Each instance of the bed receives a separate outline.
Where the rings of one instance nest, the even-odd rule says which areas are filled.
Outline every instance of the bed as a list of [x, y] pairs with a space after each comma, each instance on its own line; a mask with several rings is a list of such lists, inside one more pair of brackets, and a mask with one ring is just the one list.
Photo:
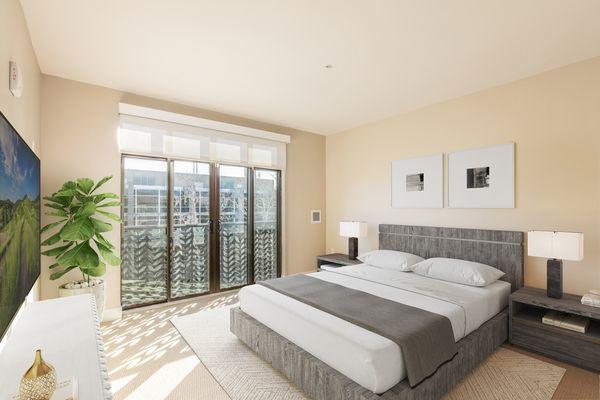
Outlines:
[[441, 366], [434, 374], [412, 388], [407, 382], [402, 353], [397, 344], [383, 337], [260, 285], [249, 286], [240, 292], [241, 307], [231, 311], [231, 329], [242, 341], [316, 400], [327, 399], [430, 399], [439, 398], [481, 361], [494, 351], [507, 337], [507, 302], [509, 293], [522, 286], [523, 274], [523, 233], [516, 232], [392, 225], [379, 225], [379, 248], [414, 253], [424, 258], [439, 257], [457, 258], [489, 264], [507, 273], [502, 279], [484, 288], [478, 288], [422, 277], [415, 274], [380, 269], [362, 264], [311, 274], [314, 278], [344, 286], [443, 315], [450, 320], [458, 351], [455, 357]]

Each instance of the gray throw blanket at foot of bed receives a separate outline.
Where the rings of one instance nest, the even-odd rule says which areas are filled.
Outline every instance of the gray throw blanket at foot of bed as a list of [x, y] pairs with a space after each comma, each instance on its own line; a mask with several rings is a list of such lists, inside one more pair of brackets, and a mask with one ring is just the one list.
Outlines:
[[450, 320], [444, 316], [379, 297], [357, 290], [304, 275], [294, 275], [257, 283], [313, 307], [387, 338], [399, 345], [402, 353], [410, 386], [413, 387], [434, 373], [444, 363], [452, 359], [457, 352], [457, 348]]

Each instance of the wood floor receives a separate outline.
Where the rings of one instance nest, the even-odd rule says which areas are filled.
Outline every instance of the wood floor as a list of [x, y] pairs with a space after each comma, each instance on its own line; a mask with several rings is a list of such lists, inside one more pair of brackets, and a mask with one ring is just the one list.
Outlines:
[[503, 346], [510, 349], [538, 359], [561, 367], [567, 369], [552, 399], [553, 400], [600, 400], [600, 375], [559, 361], [530, 352], [509, 344], [504, 344]]

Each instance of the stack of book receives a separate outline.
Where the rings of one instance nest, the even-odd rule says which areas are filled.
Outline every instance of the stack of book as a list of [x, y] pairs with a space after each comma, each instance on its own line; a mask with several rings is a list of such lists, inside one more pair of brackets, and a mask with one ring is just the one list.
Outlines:
[[542, 321], [545, 324], [565, 329], [567, 329], [581, 333], [585, 333], [589, 324], [589, 319], [582, 316], [554, 311], [550, 311], [543, 316]]
[[585, 305], [597, 307], [600, 307], [600, 289], [593, 289], [595, 290], [590, 290], [590, 292], [584, 295], [581, 300], [581, 303]]

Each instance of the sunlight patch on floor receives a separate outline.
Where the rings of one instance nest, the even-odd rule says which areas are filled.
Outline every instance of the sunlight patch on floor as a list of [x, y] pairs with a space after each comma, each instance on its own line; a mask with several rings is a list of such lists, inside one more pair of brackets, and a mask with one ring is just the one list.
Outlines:
[[[142, 399], [146, 400], [163, 399], [187, 399], [182, 393], [202, 381], [204, 386], [212, 384], [205, 380], [212, 379], [196, 356], [169, 321], [171, 318], [224, 307], [237, 302], [237, 291], [227, 293], [217, 297], [202, 297], [186, 302], [171, 304], [166, 304], [162, 307], [142, 308], [124, 313], [123, 318], [102, 325], [102, 329], [113, 394], [116, 400]], [[217, 387], [211, 394], [221, 398]]]
[[128, 400], [146, 400], [151, 398], [158, 399], [166, 398], [187, 376], [200, 362], [194, 354], [185, 358], [165, 364], [149, 378], [144, 381], [140, 386], [127, 397]]
[[134, 379], [137, 375], [138, 374], [131, 374], [118, 379], [115, 379], [111, 381], [111, 388], [113, 395], [123, 388], [125, 386]]

